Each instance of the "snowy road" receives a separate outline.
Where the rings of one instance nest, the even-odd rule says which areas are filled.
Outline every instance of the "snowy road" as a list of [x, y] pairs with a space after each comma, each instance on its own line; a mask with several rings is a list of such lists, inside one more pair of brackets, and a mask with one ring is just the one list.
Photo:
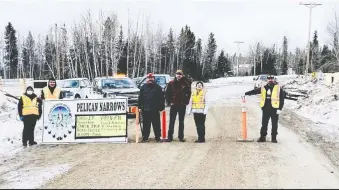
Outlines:
[[[297, 132], [297, 126], [302, 126], [304, 121], [300, 119], [289, 120], [290, 113], [283, 113], [279, 127], [278, 144], [253, 142], [247, 143], [235, 142], [241, 131], [241, 107], [240, 96], [246, 91], [252, 88], [251, 84], [232, 85], [209, 89], [209, 96], [212, 103], [206, 123], [206, 144], [200, 144], [192, 143], [196, 138], [196, 130], [192, 116], [186, 116], [185, 123], [185, 137], [189, 142], [156, 143], [138, 144], [134, 143], [135, 135], [135, 126], [132, 122], [129, 128], [130, 143], [125, 145], [117, 144], [90, 144], [47, 146], [41, 146], [31, 149], [26, 149], [0, 165], [0, 188], [16, 187], [37, 188], [42, 184], [42, 188], [335, 188], [339, 187], [339, 172], [328, 157], [319, 149]], [[248, 134], [249, 138], [258, 138], [261, 120], [261, 113], [256, 96], [247, 99], [247, 110]], [[58, 176], [53, 179], [40, 175], [46, 171], [46, 170]], [[176, 138], [178, 122], [176, 122], [175, 133]], [[46, 184], [39, 182], [49, 180]], [[150, 137], [153, 138], [153, 131]], [[270, 125], [268, 133], [270, 134]]]

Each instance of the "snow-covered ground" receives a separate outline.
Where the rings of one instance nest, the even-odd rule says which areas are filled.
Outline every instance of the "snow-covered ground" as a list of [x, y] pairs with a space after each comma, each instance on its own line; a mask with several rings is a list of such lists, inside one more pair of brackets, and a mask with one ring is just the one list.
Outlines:
[[[11, 159], [17, 153], [26, 149], [35, 148], [31, 147], [23, 148], [21, 138], [22, 140], [23, 123], [18, 119], [17, 108], [17, 100], [11, 98], [4, 95], [3, 91], [0, 91], [0, 125], [1, 129], [0, 136], [0, 171], [5, 170], [6, 175], [2, 175], [0, 179], [0, 188], [37, 188], [46, 181], [61, 173], [66, 171], [69, 167], [65, 165], [45, 167], [35, 167], [16, 170], [12, 170], [11, 168], [3, 168], [5, 165], [7, 160]], [[35, 133], [35, 140], [39, 143], [41, 143], [42, 137], [42, 120], [39, 120], [36, 126]], [[7, 186], [2, 186], [1, 183], [2, 180], [6, 181]], [[33, 173], [35, 180], [30, 179]]]
[[310, 79], [293, 78], [287, 81], [286, 80], [285, 88], [294, 89], [298, 91], [306, 93], [308, 97], [306, 98], [299, 98], [298, 101], [290, 105], [293, 110], [298, 113], [317, 123], [327, 124], [339, 126], [339, 84], [334, 84], [332, 87], [324, 85], [322, 81], [319, 81], [315, 83], [311, 82]]
[[[331, 87], [324, 85], [322, 81], [314, 83], [309, 79], [299, 78], [295, 75], [290, 76], [286, 75], [281, 75], [283, 76], [278, 76], [278, 80], [285, 88], [290, 90], [297, 91], [305, 92], [308, 96], [307, 98], [301, 98], [297, 101], [286, 101], [286, 107], [307, 118], [317, 123], [329, 124], [339, 126], [339, 84], [335, 84], [335, 85]], [[220, 78], [212, 80], [210, 83], [206, 83], [206, 86], [210, 87], [214, 87], [228, 85], [236, 85], [240, 87], [234, 88], [234, 90], [239, 91], [239, 96], [244, 95], [242, 94], [250, 89], [241, 88], [238, 84], [243, 84], [242, 86], [253, 83], [253, 76], [248, 76], [246, 77], [236, 77]], [[216, 97], [219, 96], [221, 97], [224, 94], [229, 92], [219, 92], [212, 95]]]

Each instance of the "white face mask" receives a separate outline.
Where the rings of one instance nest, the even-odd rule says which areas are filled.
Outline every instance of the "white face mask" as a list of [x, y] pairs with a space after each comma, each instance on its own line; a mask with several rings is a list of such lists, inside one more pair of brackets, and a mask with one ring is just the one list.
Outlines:
[[32, 95], [33, 93], [33, 91], [29, 91], [31, 90], [27, 91], [28, 96], [29, 95]]

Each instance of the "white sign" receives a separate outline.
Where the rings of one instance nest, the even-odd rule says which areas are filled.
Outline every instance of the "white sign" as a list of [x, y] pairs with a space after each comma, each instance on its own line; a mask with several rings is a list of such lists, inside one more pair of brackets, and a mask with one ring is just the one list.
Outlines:
[[127, 143], [128, 139], [127, 132], [127, 126], [128, 98], [108, 98], [106, 99], [86, 99], [64, 100], [47, 100], [43, 102], [43, 132], [42, 143], [45, 144], [79, 143], [92, 142], [92, 143], [99, 142], [106, 142]]

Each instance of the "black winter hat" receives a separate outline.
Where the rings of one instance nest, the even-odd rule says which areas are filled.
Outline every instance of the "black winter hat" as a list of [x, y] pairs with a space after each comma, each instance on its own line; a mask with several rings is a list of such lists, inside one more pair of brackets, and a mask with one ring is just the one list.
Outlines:
[[34, 91], [33, 87], [32, 86], [28, 86], [26, 89], [26, 91], [30, 90]]

